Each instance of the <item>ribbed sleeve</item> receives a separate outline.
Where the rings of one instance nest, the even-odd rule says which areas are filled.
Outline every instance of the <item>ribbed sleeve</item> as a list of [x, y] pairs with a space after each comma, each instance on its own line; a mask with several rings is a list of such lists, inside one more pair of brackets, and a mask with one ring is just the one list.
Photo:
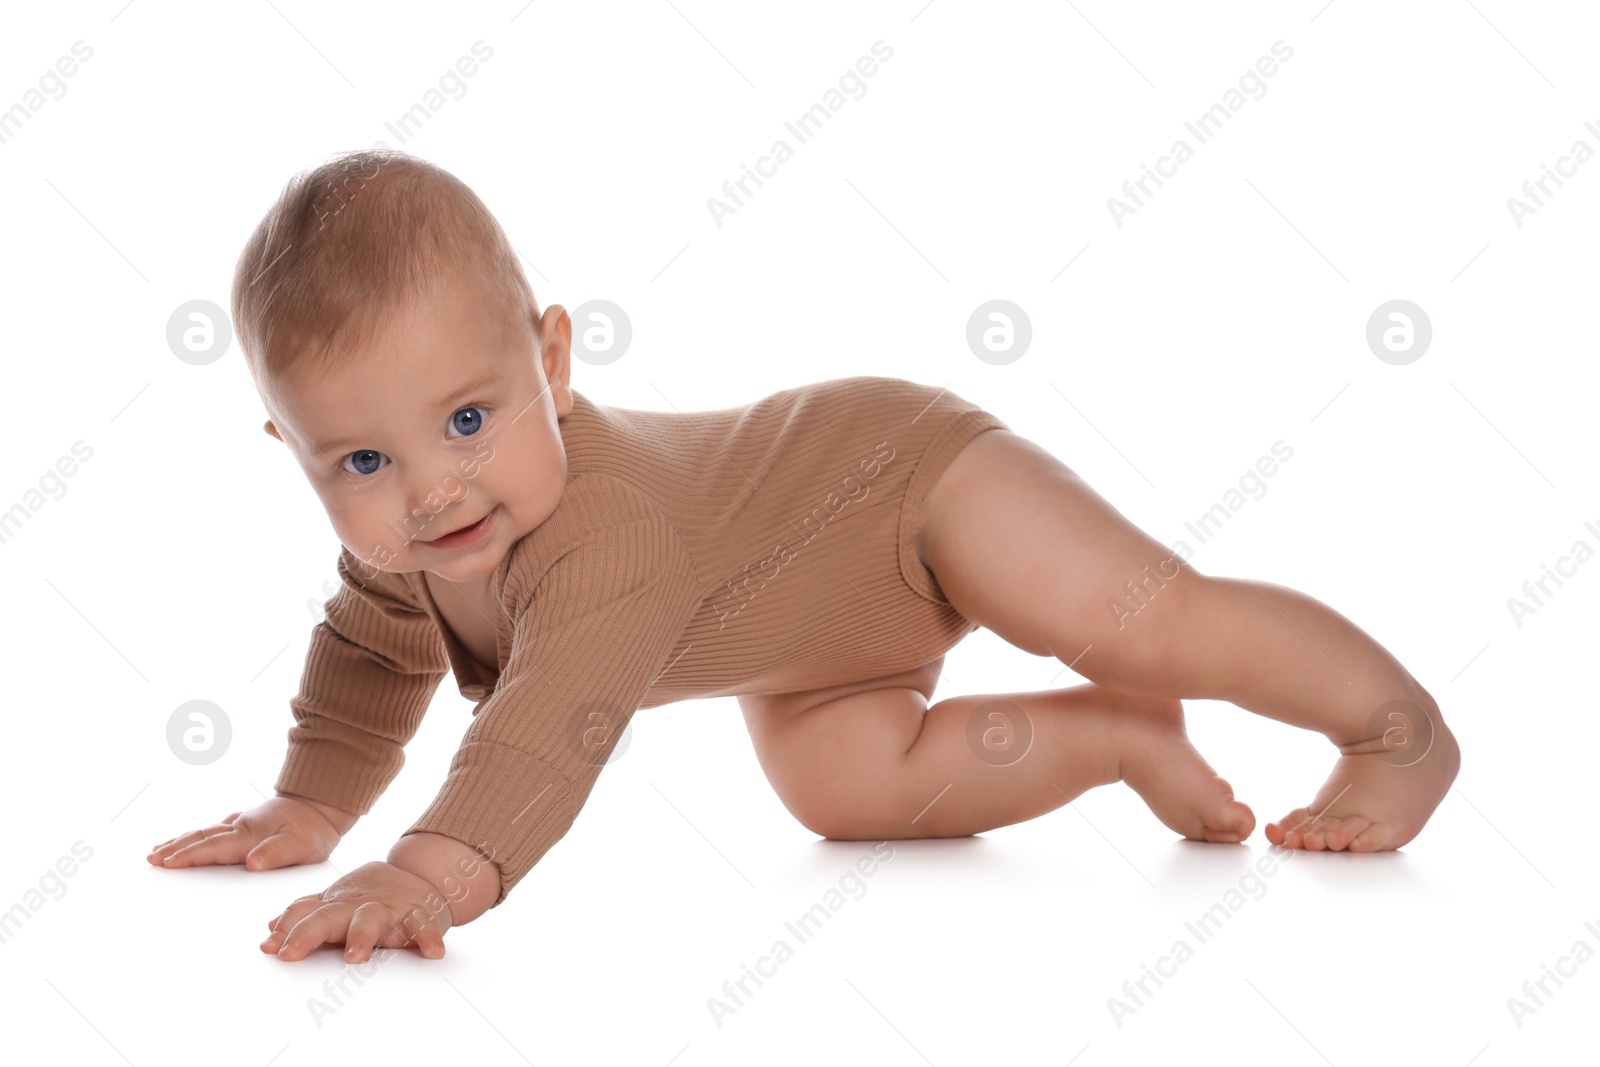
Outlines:
[[403, 746], [412, 738], [448, 666], [440, 631], [413, 598], [402, 575], [380, 572], [368, 578], [369, 569], [342, 547], [336, 566], [342, 586], [326, 604], [326, 617], [314, 626], [298, 694], [289, 700], [295, 722], [288, 732], [288, 752], [274, 787], [279, 791], [309, 798], [358, 815], [365, 814], [403, 766]]
[[479, 849], [500, 867], [501, 887], [496, 906], [572, 825], [623, 729], [664, 667], [701, 598], [692, 562], [676, 530], [639, 491], [605, 474], [570, 480], [560, 507], [534, 537], [517, 543], [500, 598], [514, 626], [510, 657], [491, 696], [479, 706], [436, 799], [408, 831], [447, 835]]

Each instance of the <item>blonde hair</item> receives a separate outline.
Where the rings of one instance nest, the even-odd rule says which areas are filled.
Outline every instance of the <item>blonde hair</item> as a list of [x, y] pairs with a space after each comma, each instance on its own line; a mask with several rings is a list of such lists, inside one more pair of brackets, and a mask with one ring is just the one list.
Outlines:
[[236, 263], [229, 309], [246, 363], [258, 388], [309, 358], [330, 371], [345, 362], [341, 357], [370, 340], [377, 327], [452, 271], [469, 271], [487, 291], [500, 297], [531, 331], [539, 314], [533, 291], [502, 228], [476, 194], [462, 181], [430, 162], [397, 150], [375, 149], [341, 153], [313, 170], [295, 175], [255, 228]]

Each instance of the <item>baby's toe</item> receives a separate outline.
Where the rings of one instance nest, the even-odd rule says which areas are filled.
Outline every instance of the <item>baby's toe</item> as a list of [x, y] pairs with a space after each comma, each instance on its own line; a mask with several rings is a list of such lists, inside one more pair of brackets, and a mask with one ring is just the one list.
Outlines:
[[1205, 839], [1214, 843], [1237, 843], [1247, 838], [1254, 829], [1255, 817], [1252, 810], [1245, 804], [1230, 798], [1224, 800], [1206, 817]]
[[1303, 831], [1302, 836], [1305, 848], [1310, 851], [1320, 851], [1327, 847], [1326, 838], [1329, 831], [1335, 828], [1340, 821], [1339, 819], [1320, 816], [1310, 823]]
[[1305, 833], [1306, 847], [1310, 851], [1335, 850], [1342, 846], [1334, 843], [1335, 836], [1344, 821], [1342, 817], [1321, 816], [1317, 818]]
[[1305, 827], [1309, 814], [1306, 808], [1297, 808], [1282, 819], [1268, 824], [1266, 831], [1268, 839], [1273, 844], [1292, 848], [1301, 847], [1301, 832]]
[[1331, 850], [1345, 850], [1356, 837], [1371, 824], [1368, 819], [1358, 816], [1351, 816], [1339, 820], [1323, 834], [1326, 847]]
[[1349, 852], [1368, 852], [1382, 850], [1394, 836], [1394, 827], [1386, 823], [1373, 822], [1350, 841]]

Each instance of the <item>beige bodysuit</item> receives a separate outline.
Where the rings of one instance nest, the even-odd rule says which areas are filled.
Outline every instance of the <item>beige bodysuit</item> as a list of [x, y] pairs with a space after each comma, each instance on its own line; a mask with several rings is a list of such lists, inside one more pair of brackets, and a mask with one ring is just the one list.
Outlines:
[[781, 391], [746, 406], [681, 414], [599, 406], [574, 390], [572, 410], [558, 422], [569, 465], [563, 496], [548, 520], [517, 542], [489, 579], [490, 602], [499, 604], [496, 670], [478, 662], [452, 634], [420, 573], [377, 573], [341, 547], [337, 568], [342, 582], [312, 634], [277, 789], [364, 815], [398, 772], [408, 742], [446, 672], [477, 707], [438, 796], [406, 832], [433, 831], [475, 846], [501, 867], [500, 901], [570, 827], [633, 712], [685, 699], [804, 690], [887, 676], [931, 661], [978, 627], [950, 606], [914, 548], [928, 489], [961, 448], [980, 432], [1008, 424], [950, 391], [889, 377], [840, 378]]

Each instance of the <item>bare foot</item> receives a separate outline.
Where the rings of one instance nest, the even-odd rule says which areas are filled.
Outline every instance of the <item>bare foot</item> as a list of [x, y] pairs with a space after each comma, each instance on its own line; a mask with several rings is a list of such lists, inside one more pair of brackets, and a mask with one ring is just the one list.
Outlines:
[[1155, 815], [1167, 826], [1188, 839], [1219, 843], [1239, 843], [1249, 836], [1256, 823], [1250, 807], [1234, 799], [1231, 786], [1210, 767], [1187, 738], [1180, 700], [1135, 699], [1127, 709], [1128, 740], [1121, 760], [1122, 778], [1147, 804]]
[[1460, 761], [1458, 743], [1442, 720], [1433, 719], [1431, 740], [1422, 756], [1400, 756], [1394, 751], [1351, 752], [1361, 745], [1344, 746], [1333, 771], [1309, 807], [1296, 808], [1282, 820], [1266, 824], [1265, 833], [1271, 844], [1316, 851], [1321, 849], [1366, 852], [1397, 849], [1415, 837], [1442, 800], [1456, 776]]

